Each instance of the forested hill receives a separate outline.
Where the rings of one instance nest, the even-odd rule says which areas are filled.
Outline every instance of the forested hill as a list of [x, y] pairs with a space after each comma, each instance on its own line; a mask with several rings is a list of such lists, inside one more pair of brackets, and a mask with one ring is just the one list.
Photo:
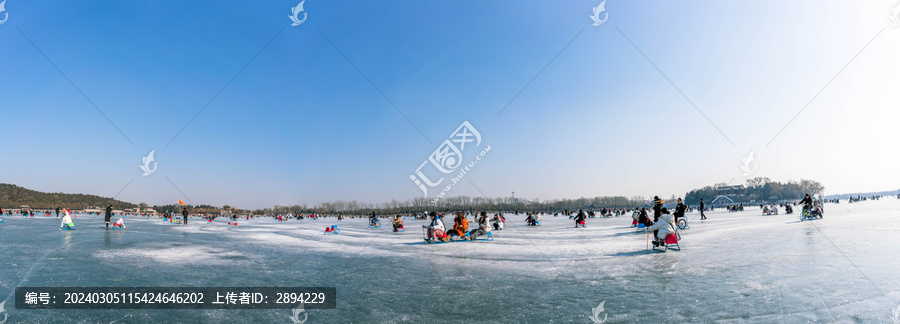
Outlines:
[[116, 209], [131, 208], [137, 207], [136, 204], [120, 201], [110, 198], [93, 195], [79, 194], [51, 193], [46, 193], [32, 190], [9, 184], [0, 184], [0, 207], [4, 208], [17, 208], [21, 205], [28, 205], [34, 209], [52, 209], [57, 207], [75, 209], [83, 209], [92, 206], [102, 206], [113, 205]]
[[[800, 200], [808, 193], [814, 196], [819, 195], [826, 189], [822, 184], [816, 181], [802, 179], [798, 182], [790, 181], [783, 183], [772, 181], [768, 178], [764, 177], [756, 177], [747, 180], [746, 186], [742, 188], [743, 193], [735, 195], [728, 195], [736, 202], [768, 202], [772, 203], [780, 201], [791, 200]], [[693, 190], [686, 194], [685, 199], [685, 203], [691, 205], [698, 205], [701, 198], [708, 203], [715, 199], [716, 195], [723, 194], [715, 188], [728, 187], [728, 184], [720, 183], [713, 186], [709, 186], [699, 189]]]

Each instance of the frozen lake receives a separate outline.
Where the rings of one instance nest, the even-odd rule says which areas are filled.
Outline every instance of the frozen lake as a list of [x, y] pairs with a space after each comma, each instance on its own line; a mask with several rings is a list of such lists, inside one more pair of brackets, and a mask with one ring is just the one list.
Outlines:
[[[209, 223], [194, 218], [188, 226], [169, 225], [163, 221], [126, 217], [127, 231], [103, 230], [103, 216], [82, 215], [76, 218], [77, 231], [59, 231], [57, 218], [11, 216], [0, 227], [0, 299], [6, 298], [7, 323], [85, 322], [89, 323], [182, 322], [223, 323], [290, 323], [291, 310], [16, 310], [11, 297], [16, 286], [150, 286], [222, 286], [337, 287], [337, 310], [308, 310], [308, 323], [423, 323], [435, 322], [516, 323], [591, 322], [592, 308], [603, 302], [608, 323], [715, 322], [786, 323], [827, 322], [891, 323], [892, 311], [900, 312], [900, 215], [900, 199], [889, 198], [852, 204], [827, 204], [825, 219], [800, 222], [797, 215], [762, 216], [759, 207], [736, 213], [721, 211], [708, 213], [709, 220], [700, 221], [697, 212], [688, 215], [692, 228], [682, 231], [682, 251], [648, 252], [646, 235], [634, 233], [630, 217], [588, 219], [586, 229], [575, 229], [568, 217], [544, 216], [543, 227], [524, 227], [524, 215], [509, 215], [506, 230], [494, 232], [495, 241], [426, 245], [421, 238], [422, 221], [406, 220], [406, 233], [392, 233], [388, 226], [368, 230], [365, 219], [342, 220], [329, 219], [278, 222], [270, 219], [239, 221], [239, 227], [229, 226], [224, 218]], [[339, 224], [341, 235], [322, 235], [325, 226]]]

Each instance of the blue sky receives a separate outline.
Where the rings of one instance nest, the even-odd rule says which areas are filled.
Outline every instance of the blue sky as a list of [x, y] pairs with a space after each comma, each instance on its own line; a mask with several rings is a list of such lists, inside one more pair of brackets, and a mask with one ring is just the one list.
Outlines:
[[[607, 1], [608, 22], [595, 27], [588, 16], [599, 1], [396, 1], [306, 1], [307, 22], [292, 28], [288, 16], [296, 2], [160, 1], [6, 1], [7, 22], [0, 26], [0, 121], [4, 126], [0, 150], [0, 181], [43, 191], [88, 193], [162, 205], [184, 197], [196, 203], [258, 207], [340, 200], [382, 202], [423, 196], [408, 176], [465, 120], [472, 122], [492, 150], [450, 195], [480, 195], [474, 184], [486, 195], [549, 199], [605, 195], [669, 196], [717, 182], [742, 183], [741, 159], [753, 150], [759, 166], [753, 175], [782, 180], [806, 178], [823, 182], [828, 193], [900, 189], [900, 175], [895, 170], [900, 75], [900, 30], [888, 19], [895, 1], [831, 2]], [[159, 170], [145, 178], [138, 166], [153, 149]]]

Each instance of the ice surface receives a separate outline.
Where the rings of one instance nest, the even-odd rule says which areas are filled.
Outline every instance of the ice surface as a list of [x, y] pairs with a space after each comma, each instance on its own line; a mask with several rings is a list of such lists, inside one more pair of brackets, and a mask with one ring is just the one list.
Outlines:
[[[406, 233], [392, 233], [387, 219], [381, 229], [367, 229], [367, 219], [327, 219], [279, 222], [271, 219], [239, 220], [237, 226], [229, 226], [224, 218], [211, 223], [193, 218], [188, 226], [170, 225], [160, 220], [127, 217], [125, 231], [104, 230], [102, 216], [77, 215], [75, 231], [59, 231], [56, 217], [8, 217], [0, 227], [0, 299], [6, 298], [7, 323], [89, 322], [289, 323], [290, 310], [16, 310], [11, 297], [15, 286], [337, 286], [337, 310], [308, 310], [310, 323], [417, 323], [442, 322], [510, 323], [591, 322], [592, 308], [603, 302], [608, 323], [713, 322], [789, 323], [808, 322], [891, 322], [892, 310], [900, 305], [900, 243], [900, 199], [884, 198], [878, 201], [826, 205], [825, 219], [800, 222], [797, 215], [762, 216], [757, 207], [739, 213], [711, 212], [707, 221], [700, 221], [697, 212], [687, 215], [692, 229], [681, 231], [683, 251], [648, 252], [646, 234], [635, 233], [629, 216], [587, 219], [587, 228], [575, 229], [569, 217], [544, 215], [543, 227], [524, 227], [524, 215], [509, 215], [506, 230], [494, 232], [495, 241], [426, 245], [421, 238], [424, 221], [406, 220]], [[340, 235], [322, 235], [325, 227], [336, 224], [342, 229]]]

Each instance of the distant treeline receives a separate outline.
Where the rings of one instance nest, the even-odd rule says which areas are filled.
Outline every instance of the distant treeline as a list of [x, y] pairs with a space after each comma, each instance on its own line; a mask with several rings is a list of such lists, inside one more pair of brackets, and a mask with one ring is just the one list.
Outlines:
[[45, 193], [32, 190], [9, 184], [0, 184], [0, 207], [5, 208], [17, 208], [21, 205], [27, 205], [34, 209], [54, 209], [57, 207], [73, 209], [84, 209], [90, 207], [101, 207], [110, 205], [114, 205], [116, 209], [129, 208], [137, 207], [136, 204], [121, 201], [110, 198], [102, 197], [94, 195], [78, 194], [52, 193]]
[[402, 201], [393, 200], [385, 203], [369, 203], [354, 201], [342, 201], [322, 203], [314, 206], [301, 205], [285, 206], [279, 206], [252, 211], [256, 214], [318, 213], [331, 214], [365, 215], [375, 211], [378, 215], [421, 213], [427, 211], [449, 212], [456, 211], [540, 211], [544, 212], [581, 209], [624, 208], [648, 205], [649, 200], [639, 196], [629, 198], [622, 196], [569, 199], [542, 201], [508, 197], [493, 198], [461, 196], [443, 198], [435, 205], [432, 199], [418, 198]]
[[[353, 201], [341, 201], [321, 203], [313, 206], [304, 205], [282, 206], [277, 205], [272, 208], [251, 210], [233, 209], [227, 205], [221, 207], [206, 205], [188, 206], [192, 213], [225, 214], [263, 214], [267, 215], [282, 214], [324, 214], [367, 215], [374, 211], [379, 215], [420, 213], [428, 211], [448, 212], [455, 211], [534, 211], [549, 212], [567, 210], [613, 208], [628, 208], [649, 206], [650, 199], [640, 196], [629, 197], [619, 196], [610, 196], [542, 201], [508, 197], [491, 198], [481, 197], [458, 196], [444, 198], [435, 205], [432, 199], [420, 197], [404, 201], [393, 200], [385, 203], [372, 203]], [[43, 193], [9, 184], [0, 184], [0, 207], [15, 208], [23, 204], [35, 209], [50, 209], [58, 207], [77, 209], [84, 209], [90, 207], [100, 207], [112, 204], [117, 209], [135, 208], [140, 205], [98, 196], [81, 194]], [[819, 183], [811, 180], [790, 181], [786, 183], [774, 182], [767, 178], [759, 177], [747, 180], [747, 184], [741, 195], [731, 197], [737, 202], [766, 201], [773, 196], [777, 200], [800, 200], [806, 192], [815, 195], [821, 194], [825, 188]], [[714, 189], [728, 185], [721, 183], [691, 191], [684, 197], [687, 204], [698, 205], [700, 197], [709, 203], [718, 195], [723, 193]], [[155, 206], [154, 210], [160, 213], [180, 213], [184, 206], [168, 205]], [[147, 204], [141, 203], [140, 208], [147, 208]]]
[[[219, 207], [208, 205], [199, 205], [195, 206], [193, 205], [185, 206], [176, 204], [171, 204], [167, 205], [159, 205], [152, 208], [159, 213], [180, 213], [186, 206], [192, 212], [197, 213], [203, 213], [222, 214], [224, 210]], [[234, 212], [237, 213], [244, 211], [238, 210]]]
[[900, 190], [893, 190], [891, 191], [870, 192], [858, 193], [843, 194], [829, 195], [824, 198], [829, 200], [833, 199], [844, 199], [860, 197], [886, 196], [895, 196], [900, 194]]
[[[436, 206], [432, 199], [418, 198], [402, 201], [393, 200], [385, 203], [370, 203], [354, 201], [327, 202], [311, 206], [305, 205], [277, 206], [270, 208], [251, 210], [233, 208], [227, 205], [220, 207], [208, 205], [187, 206], [192, 213], [223, 214], [264, 214], [268, 215], [292, 213], [297, 214], [324, 214], [367, 215], [374, 211], [379, 215], [419, 213], [430, 211], [448, 212], [453, 211], [530, 211], [535, 210], [544, 212], [581, 209], [624, 208], [649, 205], [649, 200], [641, 196], [629, 197], [620, 196], [567, 199], [543, 201], [508, 197], [494, 198], [458, 196], [441, 199]], [[111, 204], [117, 209], [123, 209], [139, 207], [143, 210], [148, 208], [147, 203], [135, 204], [93, 195], [54, 193], [44, 193], [8, 184], [0, 184], [0, 207], [17, 209], [19, 205], [28, 205], [34, 209], [52, 209], [58, 207], [74, 209], [84, 209], [90, 207], [103, 207]], [[180, 213], [185, 206], [171, 204], [152, 207], [157, 213]]]
[[[772, 202], [787, 200], [798, 200], [803, 198], [807, 192], [811, 195], [818, 195], [822, 194], [824, 190], [824, 186], [817, 181], [807, 180], [800, 180], [800, 182], [790, 181], [786, 183], [774, 182], [765, 177], [758, 177], [747, 180], [746, 187], [742, 195], [733, 196], [729, 197], [736, 202], [751, 202], [749, 201], [761, 202], [765, 201]], [[727, 187], [728, 185], [724, 183], [720, 183], [713, 186], [708, 186], [701, 189], [693, 190], [686, 194], [684, 201], [689, 205], [699, 205], [699, 199], [702, 198], [708, 205], [717, 195], [724, 194], [715, 188], [722, 187]]]

